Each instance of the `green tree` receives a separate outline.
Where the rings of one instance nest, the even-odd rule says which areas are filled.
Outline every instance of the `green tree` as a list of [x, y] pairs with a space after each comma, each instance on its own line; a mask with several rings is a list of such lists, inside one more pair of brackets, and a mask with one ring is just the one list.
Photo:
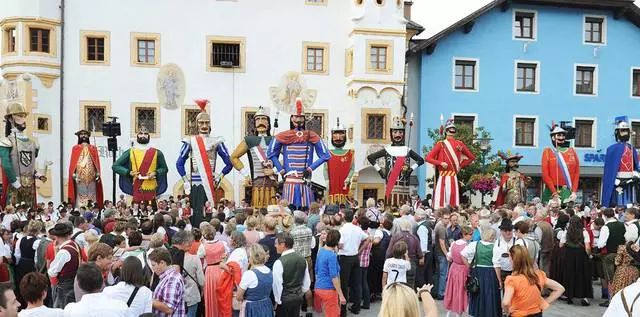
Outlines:
[[[473, 175], [486, 175], [492, 177], [497, 177], [503, 170], [501, 164], [502, 162], [496, 153], [492, 153], [491, 147], [486, 155], [485, 160], [486, 165], [483, 170], [482, 153], [479, 142], [474, 140], [481, 138], [491, 138], [491, 134], [483, 127], [476, 127], [475, 132], [469, 125], [458, 125], [457, 129], [456, 138], [461, 141], [466, 145], [477, 159], [457, 174], [460, 192], [462, 194], [468, 191], [475, 193], [476, 191], [471, 188], [471, 179]], [[444, 139], [444, 136], [440, 135], [439, 129], [428, 129], [427, 134], [432, 141], [430, 146], [423, 146], [422, 150], [424, 155], [428, 154], [436, 143]], [[428, 186], [433, 186], [435, 180], [432, 178], [426, 180]]]

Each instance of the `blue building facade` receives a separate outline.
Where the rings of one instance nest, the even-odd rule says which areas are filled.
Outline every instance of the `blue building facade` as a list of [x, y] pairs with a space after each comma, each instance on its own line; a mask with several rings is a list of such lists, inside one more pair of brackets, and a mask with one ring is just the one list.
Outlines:
[[[639, 11], [632, 1], [599, 1], [608, 5], [597, 4], [593, 1], [494, 1], [430, 39], [414, 43], [408, 52], [409, 70], [409, 104], [419, 115], [419, 146], [432, 146], [425, 129], [439, 127], [441, 113], [445, 118], [454, 118], [458, 123], [484, 127], [492, 136], [492, 152], [510, 150], [524, 155], [520, 163], [523, 171], [535, 179], [528, 194], [535, 197], [540, 191], [540, 162], [543, 149], [550, 145], [549, 128], [552, 122], [566, 121], [576, 129], [576, 139], [572, 142], [581, 160], [581, 194], [585, 197], [599, 194], [604, 156], [607, 147], [614, 142], [614, 117], [627, 114], [637, 135], [631, 138], [636, 147], [640, 146], [640, 34]], [[427, 171], [423, 169], [419, 173], [421, 195], [426, 192], [425, 180]]]

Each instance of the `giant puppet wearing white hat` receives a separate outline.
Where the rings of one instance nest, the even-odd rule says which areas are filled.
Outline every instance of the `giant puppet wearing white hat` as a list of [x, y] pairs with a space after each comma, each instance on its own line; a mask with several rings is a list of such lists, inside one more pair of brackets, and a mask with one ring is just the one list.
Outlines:
[[[394, 206], [400, 206], [406, 204], [410, 204], [410, 178], [412, 171], [424, 164], [424, 159], [417, 153], [409, 147], [405, 145], [405, 119], [400, 117], [395, 117], [390, 128], [391, 144], [383, 149], [369, 155], [367, 159], [374, 167], [386, 182], [386, 188], [385, 195], [387, 200], [387, 204]], [[376, 162], [381, 158], [385, 158], [385, 165], [384, 169]], [[412, 127], [413, 122], [413, 114], [408, 124]]]
[[[206, 108], [209, 103], [207, 99], [199, 99], [194, 101], [202, 111], [196, 116], [196, 121], [198, 128], [198, 134], [190, 137], [189, 139], [183, 141], [176, 164], [177, 170], [183, 181], [185, 194], [190, 195], [190, 203], [193, 210], [191, 218], [191, 223], [193, 227], [198, 227], [204, 218], [204, 207], [206, 200], [215, 204], [215, 193], [223, 177], [231, 171], [233, 167], [227, 148], [224, 143], [224, 138], [220, 136], [211, 136], [212, 127], [210, 115], [206, 112]], [[224, 166], [220, 173], [216, 173], [217, 159], [219, 157], [223, 160]], [[188, 161], [189, 175], [184, 167]]]

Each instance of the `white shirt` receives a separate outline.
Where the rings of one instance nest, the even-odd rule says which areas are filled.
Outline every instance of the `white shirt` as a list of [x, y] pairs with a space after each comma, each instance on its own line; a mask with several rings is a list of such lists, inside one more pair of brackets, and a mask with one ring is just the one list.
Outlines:
[[65, 312], [61, 309], [55, 308], [50, 308], [43, 305], [43, 306], [38, 307], [30, 309], [26, 309], [18, 313], [18, 317], [63, 317]]
[[[28, 235], [30, 236], [24, 236], [18, 239], [15, 246], [14, 255], [16, 259], [16, 263], [20, 264], [19, 263], [21, 258], [21, 251], [20, 247], [21, 243], [24, 239], [33, 238], [33, 236]], [[32, 247], [33, 250], [37, 250], [38, 244], [39, 246], [40, 241], [38, 237], [36, 237], [36, 239], [33, 244]], [[35, 252], [34, 254], [34, 264], [35, 262]]]
[[54, 259], [49, 266], [48, 273], [50, 277], [56, 277], [66, 263], [71, 260], [71, 254], [65, 249], [63, 247], [71, 242], [71, 240], [66, 241], [59, 247]]
[[[472, 262], [475, 256], [477, 243], [479, 242], [483, 245], [490, 245], [493, 243], [484, 241], [480, 240], [482, 241], [475, 241], [471, 242], [464, 247], [460, 254], [461, 254], [462, 257], [466, 258], [469, 263], [473, 263]], [[485, 267], [487, 266], [480, 265], [476, 265], [479, 267]], [[495, 251], [496, 246], [494, 243], [494, 253]], [[494, 264], [494, 268], [495, 266], [495, 262], [493, 262]]]
[[80, 248], [85, 248], [89, 245], [88, 244], [85, 239], [85, 234], [82, 230], [78, 228], [74, 228], [72, 234], [72, 238], [76, 233], [81, 232], [83, 232], [76, 236], [74, 240], [78, 244]]
[[[258, 279], [256, 274], [251, 269], [244, 274], [242, 276], [241, 280], [239, 284], [239, 287], [246, 291], [246, 290], [250, 288], [254, 288], [258, 286]], [[271, 270], [267, 267], [263, 265], [254, 267], [252, 267], [262, 273], [267, 274], [271, 272]]]
[[2, 224], [3, 227], [8, 230], [11, 231], [11, 222], [13, 222], [15, 220], [19, 220], [19, 216], [18, 216], [14, 213], [10, 213], [12, 214], [6, 214], [3, 219]]
[[[614, 295], [606, 311], [604, 312], [603, 317], [614, 317], [627, 316], [624, 306], [622, 301], [621, 292], [624, 292], [626, 300], [628, 306], [631, 306], [634, 299], [640, 292], [640, 278], [639, 280], [628, 286]], [[633, 307], [628, 307], [633, 310], [634, 312], [633, 317], [638, 316], [637, 312], [640, 312], [640, 299], [633, 304]]]
[[495, 267], [507, 272], [512, 271], [513, 267], [511, 259], [507, 256], [503, 256], [504, 254], [508, 254], [510, 249], [515, 243], [516, 238], [514, 237], [508, 241], [505, 241], [501, 233], [499, 237], [494, 244], [492, 261]]
[[242, 273], [246, 272], [248, 268], [249, 262], [247, 253], [245, 248], [235, 248], [229, 256], [226, 262], [227, 263], [233, 262], [237, 262], [241, 266], [242, 270]]
[[[283, 288], [283, 267], [282, 263], [279, 259], [274, 262], [273, 268], [273, 281], [272, 288], [275, 301], [278, 304], [282, 304], [281, 299]], [[311, 282], [308, 267], [306, 267], [303, 282], [301, 288], [302, 292], [305, 293], [310, 289]], [[296, 252], [292, 249], [284, 251], [281, 255], [281, 257], [291, 253]]]
[[387, 273], [387, 284], [398, 282], [406, 283], [407, 281], [406, 276], [406, 272], [411, 269], [411, 263], [404, 259], [389, 258], [385, 260], [383, 267], [383, 272]]
[[428, 247], [429, 243], [429, 239], [428, 230], [426, 226], [428, 226], [428, 224], [423, 224], [425, 225], [419, 225], [417, 230], [417, 234], [418, 238], [419, 238], [421, 251], [424, 253], [428, 253], [430, 251]]
[[341, 236], [339, 242], [342, 246], [338, 252], [338, 255], [353, 256], [357, 255], [360, 245], [362, 241], [368, 238], [368, 236], [360, 227], [356, 226], [351, 223], [345, 223], [339, 230]]
[[124, 301], [113, 299], [102, 293], [93, 293], [91, 294], [85, 294], [79, 302], [67, 304], [64, 310], [64, 317], [107, 317], [105, 316], [114, 317], [134, 317]]
[[596, 246], [601, 249], [605, 247], [610, 234], [609, 229], [607, 226], [608, 223], [616, 222], [618, 220], [614, 217], [605, 221], [605, 225], [601, 228], [599, 237], [596, 243]]
[[[134, 316], [138, 316], [144, 313], [152, 313], [152, 303], [153, 295], [151, 290], [144, 286], [140, 287], [129, 308], [130, 313]], [[135, 288], [133, 285], [127, 284], [124, 282], [119, 282], [118, 284], [104, 288], [103, 293], [106, 297], [124, 302], [126, 304], [133, 292]], [[86, 294], [83, 298], [87, 296]]]
[[[557, 237], [559, 240], [561, 244], [566, 244], [566, 239], [567, 231], [565, 230], [563, 230], [558, 232]], [[585, 245], [589, 245], [590, 241], [589, 235], [587, 231], [585, 230], [584, 229], [582, 233], [583, 235], [583, 241]]]

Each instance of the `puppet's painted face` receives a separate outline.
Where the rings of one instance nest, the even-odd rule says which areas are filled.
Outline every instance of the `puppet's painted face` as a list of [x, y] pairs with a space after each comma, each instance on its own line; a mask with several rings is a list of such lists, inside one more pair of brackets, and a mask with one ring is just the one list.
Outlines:
[[302, 115], [295, 115], [291, 116], [291, 127], [294, 129], [304, 129], [305, 125], [305, 117]]
[[455, 137], [456, 133], [457, 133], [457, 129], [455, 127], [451, 127], [446, 130], [446, 136], [449, 137]]
[[630, 130], [628, 129], [618, 129], [620, 130], [616, 130], [616, 135], [617, 139], [621, 142], [628, 142], [630, 139]]
[[332, 133], [332, 138], [331, 142], [334, 147], [337, 148], [342, 148], [345, 146], [346, 142], [346, 135], [345, 131], [337, 131]]
[[265, 116], [256, 116], [258, 117], [254, 117], [254, 122], [256, 130], [259, 136], [267, 133], [269, 129], [269, 118]]
[[519, 166], [519, 162], [516, 160], [509, 160], [508, 163], [507, 163], [510, 169], [517, 169]]
[[150, 135], [147, 133], [138, 133], [137, 136], [137, 143], [140, 144], [145, 145], [149, 143], [150, 139]]
[[208, 118], [202, 118], [197, 121], [198, 131], [201, 134], [209, 134], [211, 130], [211, 126], [210, 121]]
[[565, 143], [566, 137], [565, 133], [557, 133], [552, 136], [552, 140], [553, 140], [555, 145], [562, 145]]
[[90, 138], [89, 134], [85, 133], [86, 132], [82, 132], [77, 135], [78, 139], [78, 144], [89, 144], [90, 142]]
[[26, 116], [28, 115], [21, 113], [17, 114], [14, 114], [10, 117], [12, 118], [14, 127], [18, 129], [20, 131], [24, 131], [26, 128]]
[[397, 129], [399, 130], [392, 130], [391, 133], [392, 145], [404, 145], [405, 139], [405, 131], [403, 130]]

